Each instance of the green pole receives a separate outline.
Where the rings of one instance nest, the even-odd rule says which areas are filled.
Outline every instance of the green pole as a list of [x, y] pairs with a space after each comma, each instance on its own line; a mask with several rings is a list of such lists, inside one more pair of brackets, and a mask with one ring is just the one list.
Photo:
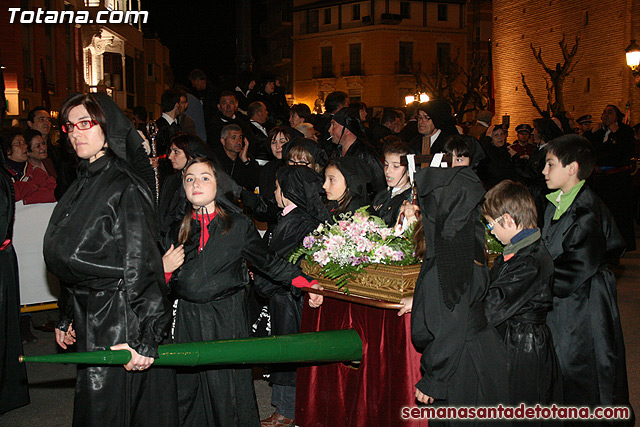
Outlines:
[[[362, 342], [355, 329], [326, 331], [254, 338], [172, 344], [158, 346], [159, 358], [155, 360], [154, 365], [161, 366], [191, 366], [214, 365], [293, 363], [349, 361], [362, 360]], [[128, 350], [102, 351], [75, 353], [67, 353], [37, 356], [20, 356], [21, 362], [74, 363], [102, 365], [125, 365], [131, 358]]]

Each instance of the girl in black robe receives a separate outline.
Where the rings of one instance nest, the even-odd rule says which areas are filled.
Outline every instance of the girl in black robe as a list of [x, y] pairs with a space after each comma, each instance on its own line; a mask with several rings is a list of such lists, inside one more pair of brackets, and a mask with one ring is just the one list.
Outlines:
[[0, 415], [11, 410], [29, 403], [29, 397], [26, 366], [18, 361], [18, 356], [23, 354], [23, 350], [20, 333], [19, 316], [19, 304], [20, 306], [17, 258], [12, 244], [15, 209], [14, 194], [14, 189], [9, 172], [5, 169], [4, 154], [0, 149], [0, 266], [0, 322], [3, 326], [0, 330]]
[[157, 347], [167, 334], [171, 318], [170, 306], [162, 273], [162, 260], [156, 244], [156, 229], [152, 195], [149, 183], [142, 180], [139, 175], [150, 178], [153, 174], [137, 132], [112, 100], [104, 94], [93, 95], [75, 94], [66, 101], [61, 110], [61, 123], [80, 159], [78, 178], [69, 188], [53, 211], [44, 239], [44, 256], [49, 270], [63, 281], [59, 303], [61, 319], [56, 328], [56, 341], [63, 349], [75, 342], [78, 352], [114, 349], [128, 349], [133, 356], [124, 369], [119, 366], [78, 366], [73, 421], [73, 426], [144, 426], [175, 426], [177, 422], [177, 408], [175, 388], [175, 371], [163, 368], [147, 369], [158, 355]]
[[325, 180], [323, 186], [326, 192], [327, 198], [327, 206], [331, 214], [336, 218], [343, 213], [353, 212], [362, 207], [368, 205], [368, 201], [367, 184], [371, 178], [367, 165], [356, 157], [339, 157], [331, 160], [325, 169]]
[[[415, 174], [426, 244], [426, 251], [414, 293], [411, 324], [413, 342], [422, 353], [421, 362], [423, 377], [416, 385], [416, 397], [420, 402], [449, 406], [455, 405], [476, 406], [508, 402], [508, 387], [506, 351], [496, 330], [487, 324], [483, 304], [488, 284], [488, 271], [484, 263], [484, 227], [480, 219], [480, 207], [485, 192], [476, 174], [468, 167], [456, 168], [424, 168]], [[470, 421], [464, 425], [477, 425]]]
[[[322, 179], [316, 172], [305, 166], [287, 166], [278, 171], [276, 185], [275, 198], [283, 212], [276, 227], [265, 235], [264, 239], [272, 250], [286, 259], [300, 244], [305, 237], [327, 218], [327, 212], [322, 202], [321, 195], [323, 191], [321, 185]], [[272, 335], [294, 334], [300, 332], [303, 303], [303, 297], [299, 290], [274, 282], [263, 276], [256, 275], [255, 285], [263, 296], [270, 297], [269, 306], [271, 317]], [[296, 365], [272, 365], [269, 380], [272, 384], [272, 404], [277, 410], [271, 417], [285, 417], [293, 423], [295, 406]]]
[[[172, 273], [169, 284], [173, 293], [178, 299], [175, 323], [174, 342], [184, 342], [244, 338], [249, 336], [245, 297], [249, 276], [247, 262], [276, 281], [299, 287], [319, 285], [308, 282], [302, 275], [300, 268], [289, 263], [269, 250], [261, 240], [251, 220], [243, 215], [223, 198], [217, 195], [214, 166], [207, 159], [195, 158], [184, 169], [184, 185], [187, 198], [191, 206], [181, 223], [174, 224], [166, 247], [184, 245], [184, 263]], [[238, 369], [231, 367], [214, 368], [199, 367], [178, 370], [178, 393], [180, 426], [256, 426], [260, 425], [251, 368]], [[318, 306], [323, 298], [312, 294], [309, 305]]]

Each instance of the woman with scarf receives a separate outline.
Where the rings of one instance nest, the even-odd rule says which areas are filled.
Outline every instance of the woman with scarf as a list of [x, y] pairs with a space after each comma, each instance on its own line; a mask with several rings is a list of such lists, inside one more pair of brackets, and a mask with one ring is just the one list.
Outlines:
[[61, 199], [53, 212], [44, 240], [44, 256], [49, 270], [63, 281], [59, 302], [61, 318], [56, 328], [56, 341], [63, 348], [75, 343], [78, 351], [117, 350], [125, 349], [131, 352], [131, 360], [124, 366], [78, 366], [73, 419], [73, 426], [117, 425], [122, 426], [175, 426], [177, 422], [177, 408], [174, 370], [160, 368], [148, 369], [158, 356], [157, 347], [166, 336], [171, 318], [171, 312], [162, 273], [162, 260], [156, 244], [156, 229], [151, 186], [153, 174], [137, 132], [112, 100], [104, 94], [73, 94], [61, 107], [60, 122], [80, 160], [78, 177]]
[[[189, 205], [182, 221], [173, 226], [165, 247], [184, 245], [184, 262], [173, 271], [166, 272], [172, 292], [178, 299], [174, 335], [175, 342], [185, 342], [245, 338], [249, 336], [246, 301], [246, 286], [249, 282], [247, 262], [287, 288], [312, 286], [319, 287], [316, 281], [309, 283], [299, 269], [268, 249], [261, 240], [251, 220], [245, 216], [220, 193], [214, 164], [206, 159], [196, 158], [187, 164], [183, 172], [183, 184]], [[213, 368], [198, 367], [190, 369], [180, 369], [177, 376], [180, 426], [256, 426], [260, 424], [251, 368], [236, 369], [229, 367]], [[310, 298], [310, 306], [318, 306], [323, 298], [315, 295]]]

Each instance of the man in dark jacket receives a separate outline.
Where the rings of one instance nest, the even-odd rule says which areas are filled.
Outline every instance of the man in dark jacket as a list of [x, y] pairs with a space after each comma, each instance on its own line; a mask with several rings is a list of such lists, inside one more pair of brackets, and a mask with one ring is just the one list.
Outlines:
[[246, 135], [249, 135], [248, 124], [248, 118], [243, 114], [238, 111], [239, 106], [237, 98], [235, 93], [230, 91], [223, 91], [220, 96], [220, 99], [217, 105], [218, 113], [213, 116], [205, 116], [205, 122], [207, 130], [207, 142], [212, 148], [217, 149], [220, 140], [222, 128], [227, 125], [231, 124], [235, 124], [241, 127]]
[[386, 182], [381, 161], [375, 150], [366, 140], [364, 136], [364, 130], [359, 118], [355, 113], [347, 108], [343, 108], [334, 115], [329, 130], [333, 143], [339, 147], [336, 156], [341, 157], [356, 157], [363, 161], [369, 168], [372, 179], [367, 185], [367, 191], [370, 201], [376, 193], [386, 188]]
[[258, 184], [258, 176], [259, 172], [258, 165], [255, 160], [251, 159], [248, 154], [249, 146], [249, 142], [243, 136], [243, 131], [241, 127], [235, 124], [226, 125], [222, 130], [220, 140], [220, 144], [214, 151], [217, 159], [225, 172], [239, 185], [252, 192]]

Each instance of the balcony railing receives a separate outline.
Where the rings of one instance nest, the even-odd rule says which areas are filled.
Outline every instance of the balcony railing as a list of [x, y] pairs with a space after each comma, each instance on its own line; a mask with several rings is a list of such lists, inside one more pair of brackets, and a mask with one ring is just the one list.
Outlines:
[[407, 74], [407, 75], [416, 73], [422, 71], [421, 62], [409, 62], [403, 63], [399, 62], [395, 62], [395, 74]]
[[365, 71], [363, 63], [358, 64], [344, 63], [341, 66], [341, 76], [361, 76], [365, 75]]
[[314, 79], [325, 78], [335, 78], [335, 74], [332, 67], [331, 68], [325, 67], [313, 67], [312, 72], [313, 77]]

